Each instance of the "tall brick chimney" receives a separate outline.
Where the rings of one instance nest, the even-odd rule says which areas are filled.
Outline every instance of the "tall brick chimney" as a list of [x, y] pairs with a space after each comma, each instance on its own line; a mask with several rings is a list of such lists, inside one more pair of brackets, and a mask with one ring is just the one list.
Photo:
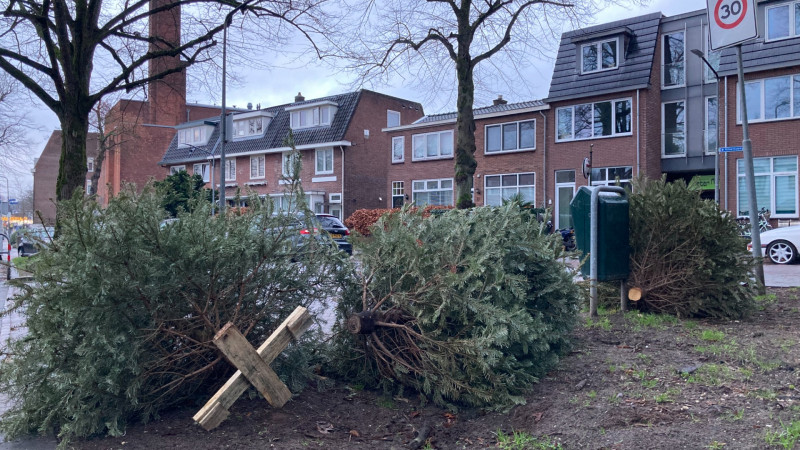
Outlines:
[[[186, 94], [186, 74], [184, 69], [149, 84], [148, 89], [149, 111], [149, 123], [154, 124], [173, 126], [185, 122]], [[168, 48], [168, 43], [175, 45], [180, 45], [181, 31], [180, 23], [181, 15], [181, 9], [179, 5], [167, 10], [154, 14], [150, 17], [149, 28], [150, 36], [157, 36], [165, 42], [161, 43], [153, 43], [149, 46], [151, 51], [156, 51], [160, 48]], [[180, 65], [180, 56], [155, 58], [149, 62], [149, 74], [153, 75]], [[152, 9], [171, 4], [175, 0], [150, 0], [150, 8]]]

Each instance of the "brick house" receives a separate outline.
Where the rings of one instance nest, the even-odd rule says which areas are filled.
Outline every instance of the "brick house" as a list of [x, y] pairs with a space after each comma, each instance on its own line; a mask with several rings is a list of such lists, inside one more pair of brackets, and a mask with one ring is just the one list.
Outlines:
[[[380, 130], [388, 126], [414, 122], [423, 115], [422, 106], [417, 103], [366, 90], [307, 100], [300, 94], [289, 104], [234, 113], [228, 116], [228, 128], [231, 132], [225, 146], [226, 159], [225, 180], [226, 198], [230, 203], [237, 195], [246, 196], [249, 190], [262, 197], [270, 196], [279, 208], [287, 207], [285, 196], [291, 164], [291, 149], [285, 141], [291, 131], [303, 163], [300, 179], [311, 209], [319, 213], [329, 213], [344, 219], [357, 209], [382, 207], [390, 156], [386, 149], [390, 147], [391, 138]], [[185, 122], [177, 127], [178, 133], [166, 149], [159, 164], [173, 173], [180, 170], [200, 174], [209, 185], [219, 189], [220, 132], [219, 119]]]
[[[43, 223], [47, 225], [55, 225], [56, 215], [56, 184], [62, 145], [62, 133], [59, 129], [51, 134], [39, 157], [35, 159], [34, 167], [33, 192], [34, 223]], [[86, 145], [87, 159], [87, 169], [86, 180], [88, 186], [94, 171], [94, 162], [99, 150], [98, 137], [96, 133], [88, 133]]]
[[[521, 194], [523, 199], [535, 205], [542, 203], [544, 182], [536, 178], [541, 177], [546, 143], [545, 134], [548, 106], [540, 100], [509, 104], [500, 97], [491, 106], [474, 109], [477, 171], [474, 180], [473, 201], [478, 205], [498, 205], [513, 195]], [[454, 152], [456, 112], [426, 116], [410, 124], [384, 128], [384, 132], [391, 138], [391, 164], [383, 191], [386, 197], [382, 207], [399, 207], [408, 202], [437, 205], [454, 205]]]

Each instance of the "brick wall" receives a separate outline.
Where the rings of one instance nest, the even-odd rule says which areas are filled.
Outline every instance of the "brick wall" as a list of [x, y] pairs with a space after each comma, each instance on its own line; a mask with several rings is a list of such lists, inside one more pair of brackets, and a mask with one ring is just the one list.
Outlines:
[[[796, 118], [749, 123], [749, 132], [754, 158], [771, 156], [800, 155], [800, 118]], [[743, 152], [730, 152], [728, 156], [728, 169], [726, 173], [724, 165], [725, 157], [721, 155], [720, 160], [720, 196], [724, 207], [725, 197], [727, 193], [727, 208], [733, 212], [737, 212], [737, 160], [743, 158]], [[742, 146], [742, 126], [737, 121], [737, 76], [727, 77], [728, 83], [726, 95], [728, 99], [727, 110], [727, 146]], [[754, 80], [789, 75], [800, 75], [800, 65], [795, 67], [750, 73], [745, 74], [745, 80]], [[724, 115], [720, 115], [721, 129]], [[721, 146], [725, 143], [724, 136], [720, 141]], [[723, 108], [723, 101], [719, 101], [720, 107]], [[727, 191], [724, 189], [727, 176]], [[723, 85], [720, 90], [725, 90]]]
[[[345, 190], [343, 200], [343, 217], [348, 217], [355, 209], [387, 207], [387, 198], [387, 177], [391, 163], [391, 135], [380, 131], [387, 126], [387, 110], [401, 112], [401, 125], [407, 125], [423, 116], [422, 108], [416, 103], [365, 90], [361, 94], [353, 117], [344, 138], [352, 143], [352, 147], [345, 149]], [[369, 130], [369, 139], [364, 138], [364, 130]]]

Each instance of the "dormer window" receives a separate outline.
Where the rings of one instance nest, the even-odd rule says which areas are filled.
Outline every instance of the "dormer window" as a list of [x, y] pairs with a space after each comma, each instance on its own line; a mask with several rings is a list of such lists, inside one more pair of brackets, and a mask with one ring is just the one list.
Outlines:
[[257, 111], [238, 114], [233, 117], [233, 139], [249, 137], [261, 136], [269, 125], [270, 121], [274, 116], [274, 114], [264, 111]]
[[619, 62], [619, 40], [616, 38], [588, 43], [581, 46], [581, 71], [583, 74], [607, 70], [617, 69]]
[[198, 126], [192, 126], [184, 128], [178, 130], [178, 146], [201, 146], [206, 144], [210, 136], [212, 127], [207, 125], [200, 125]]
[[291, 128], [295, 130], [305, 128], [324, 126], [330, 125], [336, 112], [337, 104], [330, 101], [324, 101], [320, 102], [315, 102], [307, 104], [287, 107], [286, 110], [290, 112]]

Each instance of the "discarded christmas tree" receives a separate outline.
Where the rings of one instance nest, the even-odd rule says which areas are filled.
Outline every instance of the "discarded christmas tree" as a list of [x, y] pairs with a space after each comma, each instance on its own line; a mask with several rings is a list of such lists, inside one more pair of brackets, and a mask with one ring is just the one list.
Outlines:
[[524, 402], [523, 394], [556, 363], [568, 345], [568, 335], [576, 320], [581, 291], [573, 284], [571, 272], [557, 259], [561, 254], [561, 243], [545, 234], [542, 225], [515, 203], [496, 208], [478, 208], [468, 211], [454, 210], [427, 219], [411, 211], [386, 216], [373, 227], [371, 239], [357, 242], [361, 259], [357, 281], [343, 297], [339, 305], [340, 333], [334, 347], [333, 364], [347, 379], [370, 386], [391, 389], [411, 387], [437, 404], [503, 407]]

